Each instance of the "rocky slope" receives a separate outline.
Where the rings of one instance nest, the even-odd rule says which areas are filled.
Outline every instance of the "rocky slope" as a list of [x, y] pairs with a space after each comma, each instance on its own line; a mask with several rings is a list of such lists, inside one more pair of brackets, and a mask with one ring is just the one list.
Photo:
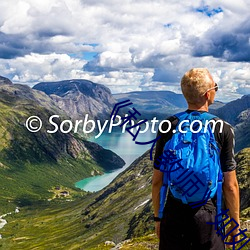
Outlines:
[[[66, 114], [56, 106], [52, 99], [44, 93], [36, 90], [33, 90], [27, 86], [9, 83], [0, 85], [0, 178], [1, 186], [4, 191], [0, 199], [0, 209], [17, 202], [26, 195], [32, 200], [38, 200], [42, 198], [51, 197], [48, 191], [52, 186], [59, 185], [67, 186], [74, 188], [74, 183], [94, 173], [96, 174], [122, 167], [125, 163], [120, 157], [108, 150], [104, 149], [94, 143], [84, 141], [85, 138], [77, 137], [71, 133], [62, 133], [59, 129], [57, 133], [50, 134], [46, 131], [55, 129], [48, 121], [50, 116], [56, 114], [61, 116], [55, 122], [59, 126], [64, 118], [69, 118]], [[34, 115], [39, 116], [43, 123], [41, 130], [36, 133], [29, 132], [25, 125], [27, 118]], [[7, 200], [11, 202], [6, 204]]]
[[75, 119], [79, 119], [84, 118], [85, 114], [88, 114], [90, 118], [93, 118], [101, 120], [108, 118], [116, 101], [112, 96], [109, 89], [103, 85], [94, 83], [87, 80], [74, 79], [72, 80], [68, 80], [56, 82], [45, 82], [39, 83], [32, 88], [44, 92], [52, 98], [57, 105], [59, 107], [67, 113], [69, 117]]
[[[241, 206], [241, 210], [250, 209], [250, 148], [246, 148], [242, 150], [236, 155], [237, 169], [237, 176], [240, 188]], [[248, 211], [248, 213], [247, 217], [250, 217], [250, 211]]]
[[237, 152], [243, 148], [250, 147], [250, 108], [248, 108], [240, 113], [237, 118], [236, 123], [237, 121], [237, 125], [235, 126], [236, 144], [235, 148], [236, 152]]
[[[83, 208], [82, 215], [83, 213], [82, 221], [86, 231], [86, 247], [93, 245], [94, 242], [100, 242], [104, 240], [111, 240], [117, 243], [124, 239], [129, 238], [151, 230], [153, 229], [152, 216], [151, 210], [152, 206], [151, 195], [152, 163], [149, 158], [149, 154], [145, 153], [131, 164], [129, 168], [122, 173], [109, 185], [101, 191], [100, 191], [96, 197], [92, 199], [92, 202]], [[95, 231], [98, 229], [99, 233], [96, 235], [92, 235], [91, 231]], [[91, 242], [87, 239], [91, 234]], [[134, 225], [135, 221], [137, 222], [137, 226]]]

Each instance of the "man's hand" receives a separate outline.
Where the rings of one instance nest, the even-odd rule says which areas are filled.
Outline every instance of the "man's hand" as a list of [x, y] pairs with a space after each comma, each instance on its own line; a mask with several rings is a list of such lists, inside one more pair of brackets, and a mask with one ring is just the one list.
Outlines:
[[160, 221], [156, 221], [158, 222], [155, 222], [155, 232], [158, 238], [160, 239]]
[[[226, 244], [226, 248], [230, 248], [234, 245], [235, 247], [236, 243], [233, 242], [238, 242], [240, 239], [240, 235], [239, 235], [235, 237], [234, 236], [238, 234], [239, 234], [239, 230], [237, 229], [240, 227], [238, 227], [228, 235], [225, 241], [225, 242], [230, 243], [231, 241], [231, 244], [230, 245]], [[236, 225], [232, 225], [226, 230], [226, 234], [224, 235], [227, 235], [235, 226]]]

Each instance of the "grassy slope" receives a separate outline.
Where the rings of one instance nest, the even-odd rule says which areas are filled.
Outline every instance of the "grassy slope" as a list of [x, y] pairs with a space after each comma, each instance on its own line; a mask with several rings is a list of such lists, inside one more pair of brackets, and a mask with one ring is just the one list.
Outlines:
[[32, 249], [32, 250], [39, 249], [79, 249], [84, 240], [83, 233], [83, 227], [81, 223], [81, 211], [83, 203], [83, 199], [71, 202], [64, 201], [55, 201], [45, 204], [36, 205], [31, 207], [21, 208], [20, 213], [7, 216], [6, 219], [8, 223], [1, 231], [3, 239], [0, 242], [0, 246], [3, 249], [27, 250]]
[[[103, 243], [108, 240], [118, 243], [128, 238], [135, 237], [139, 237], [131, 242], [125, 242], [121, 249], [154, 249], [158, 243], [154, 237], [142, 237], [147, 232], [152, 234], [154, 225], [151, 219], [152, 211], [152, 206], [151, 201], [142, 206], [138, 207], [144, 201], [150, 198], [152, 167], [152, 163], [149, 159], [149, 155], [146, 154], [139, 158], [130, 166], [128, 170], [118, 176], [110, 185], [100, 192], [89, 194], [80, 199], [71, 202], [55, 201], [37, 206], [37, 205], [25, 208], [18, 214], [11, 215], [7, 217], [8, 223], [0, 232], [3, 236], [1, 242], [3, 249], [40, 249], [58, 249], [62, 250], [75, 249], [111, 249], [111, 247], [105, 247]], [[243, 159], [249, 159], [248, 151], [242, 152]], [[245, 250], [248, 248], [241, 248]]]
[[[139, 207], [135, 210], [136, 207], [146, 200], [150, 198], [150, 187], [151, 163], [148, 158], [144, 156], [138, 159], [133, 166], [123, 174], [119, 176], [106, 188], [99, 192], [87, 195], [81, 199], [77, 198], [74, 202], [69, 202], [55, 201], [41, 205], [42, 207], [35, 205], [29, 208], [21, 208], [21, 213], [11, 215], [7, 217], [8, 223], [0, 232], [3, 236], [2, 245], [5, 249], [71, 249], [89, 249], [107, 240], [111, 240], [117, 243], [127, 238], [129, 227], [129, 223], [135, 215], [140, 216], [144, 207], [151, 206], [151, 201], [146, 205]], [[153, 230], [153, 224], [150, 218], [146, 225]], [[146, 216], [146, 221], [151, 214]], [[110, 195], [106, 196], [107, 192]]]
[[[46, 95], [22, 86], [21, 87], [15, 86], [1, 86], [0, 97], [0, 193], [0, 215], [12, 210], [18, 205], [35, 203], [39, 200], [49, 198], [53, 195], [48, 192], [53, 186], [61, 185], [65, 187], [74, 188], [74, 183], [86, 177], [90, 177], [93, 170], [100, 173], [103, 172], [103, 168], [91, 156], [80, 139], [75, 138], [71, 135], [59, 134], [48, 134], [44, 127], [48, 125], [43, 121], [48, 121], [48, 117], [52, 114], [58, 114], [62, 116], [61, 111], [56, 108]], [[38, 115], [44, 123], [41, 131], [35, 134], [28, 131], [25, 127], [25, 120], [32, 115]], [[14, 96], [15, 91], [19, 93], [15, 98]], [[73, 158], [72, 152], [76, 154]]]
[[239, 184], [240, 189], [241, 205], [241, 210], [249, 208], [248, 209], [248, 213], [247, 217], [250, 217], [250, 210], [249, 212], [250, 206], [250, 189], [249, 191], [250, 183], [250, 148], [246, 148], [242, 150], [236, 155], [237, 169], [237, 176]]

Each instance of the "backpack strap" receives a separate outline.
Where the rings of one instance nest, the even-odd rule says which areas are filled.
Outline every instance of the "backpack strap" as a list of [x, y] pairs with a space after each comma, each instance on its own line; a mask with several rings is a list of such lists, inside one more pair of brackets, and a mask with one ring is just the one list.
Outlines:
[[164, 173], [163, 176], [163, 184], [160, 190], [160, 206], [158, 216], [161, 220], [163, 218], [163, 214], [164, 210], [166, 197], [168, 196], [169, 187], [168, 184], [168, 177], [166, 173]]
[[223, 174], [221, 170], [220, 168], [218, 176], [217, 197], [217, 214], [216, 219], [217, 217], [217, 221], [216, 225], [218, 226], [217, 230], [218, 229], [221, 227], [222, 219], [221, 211], [222, 207], [222, 186], [223, 178]]
[[[222, 190], [223, 174], [221, 168], [222, 167], [220, 167], [218, 175], [217, 192], [217, 199], [216, 203], [217, 211], [217, 217], [216, 215], [217, 220], [217, 224], [215, 224], [219, 227], [216, 229], [220, 228], [222, 219], [220, 213], [221, 215], [222, 203]], [[202, 114], [205, 120], [211, 120], [218, 117], [210, 113], [206, 112]]]
[[[159, 218], [163, 218], [163, 214], [165, 205], [166, 198], [168, 195], [169, 190], [168, 181], [168, 176], [165, 172], [163, 175], [163, 184], [160, 190], [160, 205], [158, 215]], [[174, 115], [174, 117], [178, 118], [179, 122], [182, 120], [184, 120], [188, 115], [189, 114], [185, 111], [183, 112], [181, 112]]]
[[[222, 221], [221, 215], [222, 201], [222, 190], [223, 174], [221, 168], [219, 170], [218, 176], [217, 193], [217, 199], [216, 203], [217, 211], [217, 217], [216, 215], [217, 220], [217, 224], [220, 228], [219, 222]], [[205, 113], [203, 113], [203, 116], [206, 120], [210, 120], [216, 118], [218, 117], [214, 115], [207, 112]]]

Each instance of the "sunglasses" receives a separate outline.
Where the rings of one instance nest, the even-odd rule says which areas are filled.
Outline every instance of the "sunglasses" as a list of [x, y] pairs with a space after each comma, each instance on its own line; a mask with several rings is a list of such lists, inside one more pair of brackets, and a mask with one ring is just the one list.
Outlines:
[[206, 92], [202, 95], [204, 95], [209, 91], [215, 89], [216, 93], [218, 91], [218, 87], [219, 88], [217, 83], [215, 83], [215, 86], [206, 90]]

